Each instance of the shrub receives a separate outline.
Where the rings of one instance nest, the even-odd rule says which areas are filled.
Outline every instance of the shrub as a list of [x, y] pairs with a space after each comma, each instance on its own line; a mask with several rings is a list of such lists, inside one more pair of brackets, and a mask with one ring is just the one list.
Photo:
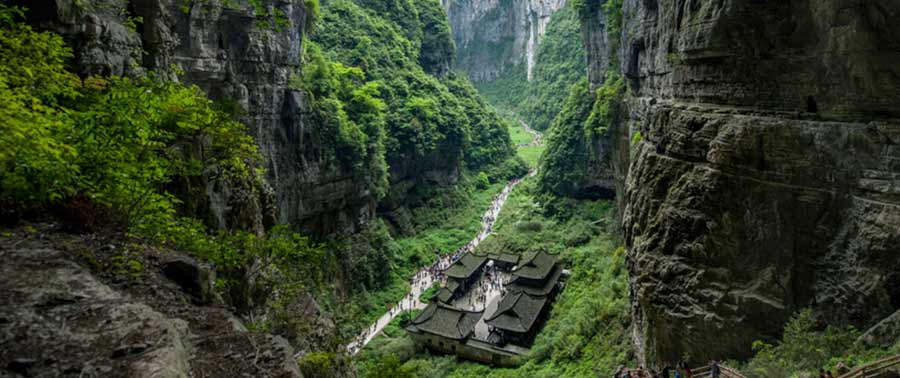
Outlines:
[[251, 181], [256, 175], [254, 168], [259, 157], [256, 146], [241, 124], [233, 121], [233, 115], [216, 106], [196, 87], [188, 87], [152, 76], [137, 79], [89, 77], [82, 81], [65, 70], [64, 60], [72, 54], [57, 34], [33, 32], [29, 26], [12, 21], [23, 12], [16, 8], [1, 7], [0, 15], [0, 94], [5, 100], [0, 107], [0, 185], [0, 203], [10, 203], [20, 210], [54, 208], [78, 198], [81, 208], [98, 204], [111, 210], [124, 224], [138, 230], [170, 221], [180, 200], [164, 189], [176, 178], [201, 178], [206, 173], [218, 180]]
[[430, 303], [437, 295], [440, 289], [440, 282], [435, 282], [432, 286], [427, 289], [423, 291], [418, 300], [423, 303]]
[[488, 175], [483, 171], [481, 171], [477, 176], [475, 182], [476, 188], [480, 190], [486, 189], [490, 184], [490, 181]]
[[334, 353], [324, 352], [310, 352], [303, 356], [298, 362], [300, 369], [304, 376], [311, 377], [319, 377], [324, 378], [335, 377], [336, 372], [335, 365], [336, 365]]
[[831, 358], [842, 355], [852, 349], [854, 341], [858, 338], [859, 332], [851, 327], [843, 328], [828, 326], [822, 328], [815, 322], [811, 309], [804, 309], [793, 316], [785, 326], [782, 340], [774, 345], [760, 340], [753, 342], [753, 348], [757, 353], [744, 369], [747, 374], [761, 378], [780, 378], [793, 376], [798, 373], [805, 372], [812, 373], [826, 366]]

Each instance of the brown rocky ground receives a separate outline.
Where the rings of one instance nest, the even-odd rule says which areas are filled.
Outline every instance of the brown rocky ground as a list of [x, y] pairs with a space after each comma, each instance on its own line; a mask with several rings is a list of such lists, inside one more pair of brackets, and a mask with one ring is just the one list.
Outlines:
[[291, 345], [281, 337], [248, 331], [210, 292], [212, 276], [209, 270], [176, 252], [148, 247], [121, 236], [78, 235], [61, 232], [52, 223], [4, 230], [0, 239], [0, 334], [0, 377], [301, 377]]

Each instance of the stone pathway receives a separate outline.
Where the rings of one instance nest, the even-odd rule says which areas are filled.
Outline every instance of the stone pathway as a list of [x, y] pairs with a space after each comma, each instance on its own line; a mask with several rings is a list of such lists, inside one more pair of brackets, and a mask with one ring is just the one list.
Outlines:
[[540, 146], [543, 144], [542, 137], [541, 133], [531, 128], [528, 124], [521, 120], [518, 121], [525, 131], [532, 135], [532, 140], [531, 142], [518, 145], [518, 147], [527, 147]]
[[[397, 316], [403, 312], [415, 309], [423, 309], [428, 305], [419, 301], [420, 295], [434, 283], [436, 278], [429, 273], [429, 267], [423, 267], [414, 277], [410, 292], [390, 310], [384, 314], [373, 324], [368, 327], [349, 344], [347, 345], [347, 349], [351, 355], [355, 355], [376, 336]], [[493, 226], [513, 188], [521, 182], [521, 177], [509, 181], [502, 191], [495, 196], [490, 206], [483, 216], [481, 230], [473, 239], [450, 256], [445, 257], [440, 263], [441, 268], [445, 268], [463, 254], [472, 251], [484, 240], [488, 237], [493, 230]], [[535, 137], [529, 145], [537, 146], [542, 144], [542, 135], [520, 120], [524, 129]], [[495, 306], [499, 296], [499, 291], [488, 299], [488, 307]], [[532, 176], [536, 173], [536, 169], [532, 169], [527, 176]]]

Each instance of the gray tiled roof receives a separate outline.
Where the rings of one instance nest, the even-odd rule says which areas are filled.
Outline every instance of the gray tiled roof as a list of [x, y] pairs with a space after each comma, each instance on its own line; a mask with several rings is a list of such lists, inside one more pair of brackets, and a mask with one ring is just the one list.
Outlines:
[[534, 325], [544, 307], [548, 302], [547, 296], [533, 296], [520, 291], [514, 293], [510, 292], [502, 298], [497, 309], [490, 317], [486, 318], [486, 323], [499, 329], [522, 333], [529, 331]]
[[520, 256], [515, 254], [507, 253], [492, 253], [487, 256], [494, 260], [510, 264], [514, 264], [518, 263]]
[[412, 323], [407, 329], [413, 332], [423, 332], [458, 340], [467, 339], [474, 331], [475, 325], [482, 316], [484, 312], [480, 311], [476, 312], [457, 309], [443, 304], [432, 302], [426, 308]]
[[542, 280], [548, 277], [558, 260], [558, 256], [549, 254], [545, 252], [541, 251], [536, 253], [531, 253], [525, 256], [520, 260], [520, 264], [514, 269], [513, 282], [518, 278], [522, 278], [532, 280]]
[[451, 278], [464, 279], [468, 278], [484, 265], [487, 260], [487, 256], [470, 253], [466, 253], [446, 270], [446, 275]]
[[441, 288], [436, 296], [437, 299], [442, 302], [447, 303], [449, 302], [453, 295], [452, 291], [445, 287], [446, 288]]
[[556, 264], [551, 271], [547, 279], [543, 281], [543, 286], [539, 286], [537, 287], [529, 285], [524, 285], [514, 280], [507, 287], [508, 292], [514, 292], [523, 291], [534, 296], [545, 296], [551, 293], [555, 285], [559, 282], [563, 269], [559, 264]]
[[447, 280], [446, 284], [446, 288], [452, 293], [456, 292], [460, 286], [459, 282], [455, 280], [451, 279], [452, 280]]

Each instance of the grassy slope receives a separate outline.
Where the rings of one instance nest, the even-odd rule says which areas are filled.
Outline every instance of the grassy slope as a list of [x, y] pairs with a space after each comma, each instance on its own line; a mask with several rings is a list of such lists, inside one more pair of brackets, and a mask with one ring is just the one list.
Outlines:
[[532, 140], [532, 135], [527, 132], [518, 122], [510, 122], [510, 126], [509, 133], [510, 131], [510, 136], [513, 142], [517, 146], [521, 144], [530, 143]]
[[[504, 112], [504, 117], [508, 119], [510, 136], [515, 146], [532, 142], [532, 135], [526, 131], [516, 119], [515, 116], [508, 112]], [[546, 146], [527, 146], [525, 147], [517, 147], [517, 155], [523, 159], [530, 168], [536, 168]]]

